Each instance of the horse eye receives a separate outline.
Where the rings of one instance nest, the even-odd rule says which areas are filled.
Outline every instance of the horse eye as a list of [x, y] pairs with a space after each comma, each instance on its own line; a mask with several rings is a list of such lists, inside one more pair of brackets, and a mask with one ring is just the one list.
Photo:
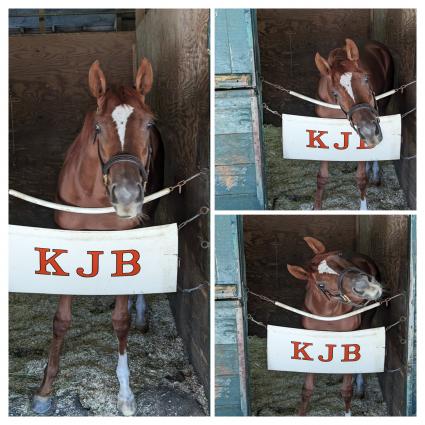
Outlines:
[[338, 92], [334, 91], [333, 90], [332, 94], [336, 99], [339, 95]]
[[367, 83], [369, 82], [369, 77], [366, 75], [364, 78], [364, 82]]
[[101, 129], [101, 127], [99, 123], [96, 123], [95, 125], [95, 129], [96, 133], [100, 133]]

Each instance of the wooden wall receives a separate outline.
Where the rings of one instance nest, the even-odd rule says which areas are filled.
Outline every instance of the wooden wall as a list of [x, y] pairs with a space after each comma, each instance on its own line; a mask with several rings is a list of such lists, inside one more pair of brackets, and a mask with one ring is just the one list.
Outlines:
[[[373, 9], [371, 26], [373, 38], [386, 44], [392, 52], [395, 62], [396, 76], [395, 83], [396, 87], [416, 79], [416, 11], [412, 9]], [[416, 209], [416, 158], [396, 161], [396, 169], [401, 186], [405, 193], [410, 209]], [[416, 111], [402, 119], [402, 157], [416, 156]], [[416, 84], [406, 89], [404, 94], [393, 95], [387, 113], [402, 113], [410, 110], [416, 106]]]
[[[304, 236], [312, 236], [322, 241], [329, 250], [337, 249], [354, 250], [356, 241], [356, 217], [351, 215], [339, 216], [244, 216], [244, 242], [246, 265], [246, 278], [248, 288], [255, 292], [298, 308], [302, 308], [305, 294], [305, 282], [296, 279], [290, 275], [286, 268], [286, 264], [303, 265], [312, 258], [312, 252], [303, 239]], [[299, 316], [263, 301], [248, 294], [248, 311], [255, 319], [263, 322], [280, 326], [301, 327], [301, 321]], [[266, 333], [265, 329], [249, 321], [249, 333], [260, 336], [265, 337]]]
[[[409, 216], [378, 216], [359, 216], [359, 223], [358, 246], [359, 251], [371, 256], [377, 263], [381, 272], [381, 280], [389, 291], [388, 296], [403, 292], [406, 296], [390, 302], [388, 307], [380, 307], [375, 313], [373, 326], [388, 326], [398, 321], [401, 316], [408, 318], [410, 285], [410, 264], [409, 247], [410, 243], [409, 230]], [[406, 378], [408, 369], [402, 368], [401, 370], [393, 373], [387, 372], [380, 375], [380, 380], [385, 400], [386, 400], [390, 415], [397, 416], [406, 415]], [[407, 348], [409, 324], [408, 320], [387, 332], [387, 343], [386, 366], [387, 370], [397, 369], [407, 364]]]
[[[203, 9], [157, 10], [150, 9], [136, 12], [137, 58], [145, 56], [152, 62], [154, 77], [153, 88], [147, 99], [157, 117], [157, 125], [162, 135], [165, 146], [165, 185], [173, 184], [209, 166], [209, 128], [210, 97], [208, 40], [209, 22], [209, 10]], [[201, 378], [207, 393], [209, 392], [210, 353], [209, 338], [209, 287], [205, 286], [200, 290], [190, 293], [181, 293], [171, 296], [171, 304], [176, 320], [178, 331], [185, 342], [191, 362]], [[209, 280], [209, 249], [203, 249], [200, 245], [201, 241], [209, 241], [209, 216], [205, 215], [194, 221], [181, 230], [179, 236], [180, 267], [178, 274], [178, 285], [182, 288], [191, 288]], [[183, 189], [183, 195], [173, 194], [162, 201], [159, 208], [159, 217], [161, 222], [177, 221], [181, 222], [195, 215], [201, 207], [209, 205], [209, 172], [205, 176], [190, 183]]]
[[[312, 97], [316, 97], [319, 74], [314, 62], [314, 58], [316, 51], [326, 57], [330, 50], [337, 47], [343, 46], [347, 37], [351, 38], [360, 44], [370, 37], [370, 10], [364, 9], [259, 9], [257, 13], [257, 20], [261, 67], [261, 73], [265, 80], [281, 85], [287, 88]], [[314, 116], [314, 105], [283, 93], [263, 83], [262, 99], [275, 111], [310, 116]], [[264, 123], [281, 126], [280, 118], [264, 110]]]
[[[133, 84], [132, 69], [132, 46], [135, 40], [134, 32], [118, 33], [78, 33], [20, 36], [9, 37], [9, 98], [10, 102], [9, 157], [9, 183], [11, 188], [45, 199], [54, 200], [58, 175], [66, 151], [81, 128], [85, 114], [88, 110], [96, 108], [96, 102], [88, 92], [88, 70], [94, 60], [99, 59], [106, 76], [108, 83]], [[10, 198], [10, 223], [14, 224], [43, 227], [55, 227], [52, 210], [34, 206], [26, 202]]]

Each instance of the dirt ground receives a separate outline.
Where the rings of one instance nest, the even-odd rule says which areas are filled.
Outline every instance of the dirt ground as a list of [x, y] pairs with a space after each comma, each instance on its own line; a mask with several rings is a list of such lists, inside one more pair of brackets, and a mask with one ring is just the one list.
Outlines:
[[[75, 297], [73, 308], [73, 323], [66, 339], [61, 360], [61, 368], [55, 386], [55, 400], [49, 416], [115, 416], [119, 414], [116, 406], [118, 383], [115, 373], [117, 362], [117, 342], [112, 326], [111, 319], [113, 296], [94, 297]], [[208, 414], [208, 403], [203, 390], [185, 354], [182, 340], [177, 333], [167, 297], [155, 295], [146, 297], [149, 306], [150, 330], [144, 336], [132, 326], [129, 337], [128, 349], [131, 386], [136, 398], [138, 416], [202, 416]], [[57, 305], [57, 296], [18, 294], [9, 294], [9, 416], [33, 415], [30, 406], [32, 396], [41, 381], [51, 338], [52, 319]]]
[[[267, 339], [255, 336], [248, 336], [248, 345], [250, 376], [251, 406], [253, 416], [296, 416], [301, 397], [301, 392], [304, 380], [304, 374], [300, 373], [273, 371], [267, 371]], [[341, 375], [316, 374], [315, 392], [312, 397], [308, 416], [344, 416], [344, 405], [340, 394], [341, 380]], [[377, 376], [369, 373], [366, 377], [366, 394], [364, 400], [354, 397], [352, 403], [352, 416], [383, 416], [388, 415], [387, 408], [382, 396]]]
[[[320, 162], [314, 161], [289, 160], [283, 159], [281, 136], [281, 128], [270, 125], [264, 125], [264, 138], [266, 161], [267, 199], [268, 209], [283, 210], [309, 210], [313, 208], [316, 180]], [[360, 198], [355, 179], [357, 163], [353, 162], [334, 162], [329, 164], [330, 177], [325, 192], [323, 203], [323, 209], [332, 210], [358, 210], [360, 205]], [[409, 209], [403, 192], [398, 181], [393, 163], [389, 161], [383, 161], [379, 163], [382, 171], [382, 183], [379, 187], [375, 186], [369, 187], [367, 193], [368, 209], [375, 210], [404, 210]]]

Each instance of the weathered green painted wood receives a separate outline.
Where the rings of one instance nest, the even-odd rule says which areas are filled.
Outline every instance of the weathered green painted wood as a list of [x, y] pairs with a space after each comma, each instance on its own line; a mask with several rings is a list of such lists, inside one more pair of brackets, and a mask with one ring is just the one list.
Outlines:
[[246, 363], [246, 354], [245, 335], [242, 317], [242, 312], [243, 308], [238, 300], [222, 300], [216, 302], [215, 315], [216, 343], [215, 350], [216, 354], [215, 373], [216, 377], [215, 382], [215, 412], [216, 416], [240, 416], [248, 414], [247, 400]]
[[227, 134], [217, 135], [215, 139], [217, 144], [220, 146], [226, 146], [226, 149], [216, 149], [215, 164], [219, 166], [253, 163], [255, 162], [254, 152], [252, 148], [252, 134], [248, 133], [241, 133], [239, 134], [235, 133], [233, 134]]
[[409, 304], [408, 319], [407, 358], [407, 365], [406, 402], [406, 416], [416, 416], [416, 251], [417, 247], [416, 224], [416, 216], [412, 214], [410, 221], [410, 268], [409, 272], [410, 278]]
[[215, 122], [216, 140], [215, 147], [216, 209], [264, 209], [264, 202], [262, 144], [257, 95], [253, 89], [240, 90], [216, 91], [215, 98]]
[[[215, 238], [216, 250], [215, 272], [216, 278], [216, 286], [233, 286], [234, 290], [235, 298], [240, 297], [241, 291], [241, 272], [239, 250], [238, 225], [236, 216], [229, 215], [227, 216], [216, 216]], [[221, 297], [219, 293], [215, 296]], [[226, 294], [222, 294], [226, 297]]]
[[241, 205], [243, 205], [245, 210], [257, 210], [262, 209], [255, 194], [243, 194], [241, 195], [225, 195], [217, 196], [215, 205], [217, 210], [237, 210], [241, 208]]
[[216, 47], [215, 62], [215, 75], [239, 75], [247, 74], [252, 76], [248, 79], [244, 78], [236, 79], [216, 79], [216, 88], [224, 88], [254, 86], [256, 81], [255, 76], [255, 66], [253, 44], [254, 46], [251, 9], [216, 9], [215, 29], [215, 43]]
[[215, 216], [216, 240], [215, 262], [216, 270], [215, 335], [215, 385], [216, 391], [215, 412], [217, 416], [236, 416], [247, 415], [249, 412], [247, 391], [248, 387], [247, 378], [247, 361], [246, 332], [247, 328], [246, 319], [246, 297], [244, 288], [245, 274], [245, 267], [243, 247], [242, 221], [239, 215]]

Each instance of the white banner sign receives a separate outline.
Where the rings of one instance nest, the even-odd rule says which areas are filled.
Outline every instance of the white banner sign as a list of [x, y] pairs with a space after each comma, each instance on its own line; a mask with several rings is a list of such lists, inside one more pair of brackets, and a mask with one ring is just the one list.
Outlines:
[[268, 369], [281, 371], [342, 374], [384, 372], [385, 348], [385, 327], [347, 332], [338, 332], [316, 331], [267, 325], [267, 347]]
[[177, 278], [178, 244], [177, 224], [166, 225], [122, 231], [73, 231], [49, 229], [9, 225], [9, 292], [86, 295], [106, 295], [159, 293], [176, 292]]
[[282, 114], [282, 121], [283, 158], [288, 159], [297, 159], [323, 161], [367, 161], [400, 159], [401, 133], [401, 115], [380, 116], [380, 124], [383, 136], [383, 141], [373, 148], [368, 148], [349, 124], [348, 119], [332, 119]]

